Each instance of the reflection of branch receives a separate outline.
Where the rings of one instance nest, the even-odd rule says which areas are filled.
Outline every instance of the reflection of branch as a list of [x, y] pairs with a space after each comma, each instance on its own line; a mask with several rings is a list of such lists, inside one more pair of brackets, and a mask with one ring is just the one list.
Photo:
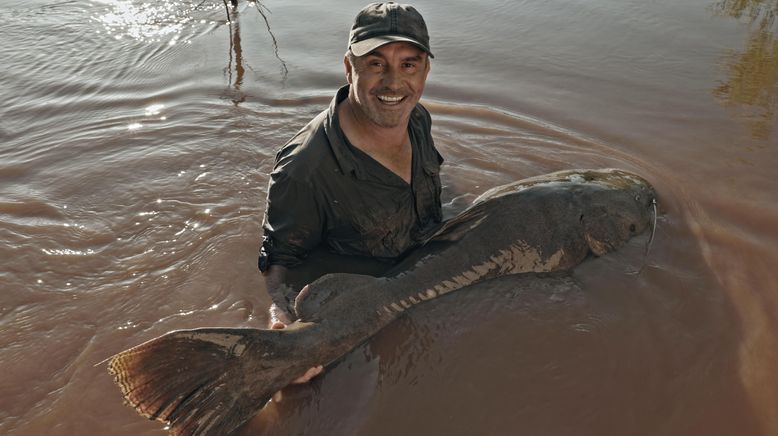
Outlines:
[[778, 16], [778, 2], [762, 0], [721, 0], [712, 7], [717, 15], [741, 19], [746, 18], [751, 25], [757, 24], [751, 34], [745, 51], [732, 54], [725, 63], [729, 78], [713, 90], [713, 94], [722, 104], [737, 109], [738, 117], [745, 119], [752, 128], [752, 133], [755, 137], [765, 139], [771, 135], [775, 116], [778, 111], [778, 41], [773, 34], [776, 14]]
[[750, 24], [758, 20], [760, 21], [760, 27], [767, 30], [775, 24], [775, 18], [778, 13], [778, 2], [767, 4], [767, 0], [722, 0], [713, 6], [716, 15], [732, 17], [736, 19], [740, 19], [746, 16]]
[[[241, 92], [241, 88], [245, 71], [243, 62], [240, 33], [240, 23], [237, 16], [238, 12], [235, 10], [236, 18], [234, 22], [230, 19], [230, 11], [225, 0], [224, 1], [225, 6], [228, 10], [228, 20], [230, 23], [230, 36], [229, 63], [227, 68], [228, 74], [228, 80], [234, 89], [235, 95], [232, 99], [233, 103], [237, 105], [245, 100], [245, 96]], [[236, 77], [233, 84], [232, 77], [233, 54], [234, 54]]]
[[233, 24], [232, 29], [233, 50], [235, 54], [235, 61], [236, 77], [234, 85], [235, 89], [239, 91], [243, 81], [245, 71], [243, 63], [239, 23], [237, 22]]
[[195, 11], [199, 9], [207, 0], [202, 0], [201, 2], [192, 9], [192, 11]]
[[275, 56], [281, 64], [281, 66], [284, 82], [287, 78], [288, 74], [288, 69], [285, 61], [280, 57], [279, 53], [278, 44], [276, 39], [271, 29], [268, 18], [263, 8], [270, 14], [270, 10], [258, 1], [255, 2], [255, 3], [260, 14], [264, 20], [267, 30], [271, 37]]
[[753, 132], [756, 137], [766, 138], [770, 135], [774, 117], [778, 108], [778, 41], [768, 32], [760, 30], [751, 35], [748, 46], [744, 52], [733, 54], [727, 64], [729, 79], [716, 88], [713, 93], [723, 104], [738, 107], [749, 121], [753, 128]]
[[232, 23], [230, 16], [230, 10], [226, 0], [222, 0], [224, 5], [227, 18], [228, 23]]
[[[239, 93], [245, 71], [242, 56], [238, 13], [235, 8], [237, 5], [237, 0], [229, 0], [235, 15], [236, 21], [232, 21], [230, 8], [227, 4], [227, 0], [222, 0], [227, 12], [227, 19], [230, 24], [230, 43], [228, 71], [228, 80]], [[276, 38], [271, 29], [268, 18], [265, 11], [270, 14], [270, 10], [256, 0], [257, 9], [264, 20], [268, 32], [272, 40], [274, 55], [281, 65], [282, 75], [282, 80], [285, 81], [288, 75], [288, 68], [285, 61], [280, 57], [278, 45]], [[235, 82], [232, 84], [232, 75], [233, 53], [235, 57], [235, 68], [237, 75]], [[233, 100], [236, 104], [243, 101], [242, 98], [238, 101]], [[248, 66], [249, 70], [252, 67]]]

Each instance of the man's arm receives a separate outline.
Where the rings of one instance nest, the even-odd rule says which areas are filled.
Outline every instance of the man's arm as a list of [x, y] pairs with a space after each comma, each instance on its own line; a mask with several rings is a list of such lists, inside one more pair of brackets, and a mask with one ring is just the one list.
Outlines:
[[294, 297], [301, 289], [292, 289], [287, 281], [288, 269], [301, 265], [308, 252], [320, 243], [323, 226], [318, 208], [317, 194], [310, 180], [291, 177], [285, 166], [285, 161], [280, 161], [270, 176], [265, 216], [263, 222], [264, 235], [259, 255], [259, 267], [264, 276], [267, 290], [272, 302], [269, 312], [271, 328], [275, 323], [286, 325], [294, 321], [293, 310]]
[[[268, 293], [273, 301], [269, 309], [270, 318], [268, 326], [272, 329], [283, 329], [294, 320], [294, 316], [290, 313], [292, 309], [288, 299], [292, 294], [292, 290], [285, 282], [287, 272], [287, 268], [281, 265], [271, 265], [267, 271], [263, 273]], [[310, 368], [301, 376], [291, 383], [295, 384], [307, 383], [309, 380], [323, 372], [323, 365]], [[273, 400], [277, 402], [281, 401], [282, 395], [280, 390], [273, 395]]]
[[291, 296], [293, 291], [285, 281], [287, 273], [287, 267], [280, 265], [271, 265], [267, 271], [263, 273], [267, 290], [272, 302], [269, 309], [270, 319], [269, 324], [271, 328], [282, 328], [286, 325], [290, 324], [294, 320]]

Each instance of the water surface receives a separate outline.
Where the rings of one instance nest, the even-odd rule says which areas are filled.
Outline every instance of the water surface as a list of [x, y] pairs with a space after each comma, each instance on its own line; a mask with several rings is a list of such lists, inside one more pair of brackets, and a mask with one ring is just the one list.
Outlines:
[[[446, 160], [443, 169], [445, 215], [453, 216], [489, 187], [556, 170], [580, 167], [617, 167], [643, 174], [661, 193], [658, 232], [648, 257], [644, 257], [645, 239], [637, 240], [617, 254], [581, 265], [569, 280], [541, 289], [525, 289], [516, 280], [502, 279], [416, 310], [352, 353], [311, 384], [291, 391], [283, 403], [270, 405], [243, 430], [244, 434], [472, 435], [493, 434], [769, 435], [777, 433], [778, 305], [778, 195], [773, 177], [778, 161], [778, 46], [774, 2], [755, 0], [472, 2], [416, 1], [430, 28], [435, 57], [423, 101], [433, 114], [435, 141]], [[352, 0], [242, 3], [229, 16], [222, 2], [179, 1], [152, 3], [128, 0], [0, 2], [0, 78], [0, 260], [0, 432], [14, 435], [165, 434], [160, 424], [144, 421], [125, 405], [100, 360], [171, 329], [207, 326], [265, 326], [268, 301], [255, 264], [268, 177], [276, 150], [327, 103], [344, 80], [342, 59], [352, 18], [363, 4]]]

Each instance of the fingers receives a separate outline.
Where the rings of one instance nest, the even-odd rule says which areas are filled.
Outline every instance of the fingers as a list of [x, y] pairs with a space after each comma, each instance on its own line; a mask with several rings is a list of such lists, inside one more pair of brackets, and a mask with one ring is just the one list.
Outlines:
[[306, 383], [315, 377], [323, 372], [323, 365], [319, 365], [315, 367], [309, 368], [303, 376], [299, 377], [292, 382], [292, 384], [299, 384]]
[[[287, 312], [274, 302], [269, 309], [270, 318], [269, 325], [271, 329], [283, 329], [292, 322], [291, 318]], [[318, 366], [310, 368], [301, 376], [292, 381], [292, 384], [301, 384], [306, 383], [323, 372], [323, 365], [318, 365]], [[275, 402], [279, 402], [282, 401], [283, 395], [281, 390], [272, 395], [271, 399]], [[300, 293], [304, 297], [308, 294], [309, 290], [307, 284]]]
[[[308, 369], [304, 375], [292, 381], [292, 384], [301, 384], [309, 382], [313, 378], [317, 376], [323, 372], [323, 368], [322, 364]], [[273, 394], [271, 398], [273, 402], [279, 403], [283, 399], [283, 395], [281, 389]]]
[[274, 303], [270, 306], [269, 311], [270, 319], [269, 324], [271, 329], [283, 329], [284, 327], [292, 322], [291, 317], [281, 307]]

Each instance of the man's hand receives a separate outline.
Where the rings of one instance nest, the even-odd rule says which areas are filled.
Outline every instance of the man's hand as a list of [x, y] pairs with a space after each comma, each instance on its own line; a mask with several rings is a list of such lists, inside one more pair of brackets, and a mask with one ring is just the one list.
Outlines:
[[[288, 325], [292, 323], [295, 317], [288, 312], [287, 296], [292, 290], [285, 284], [285, 280], [287, 269], [280, 265], [272, 265], [266, 273], [263, 273], [265, 280], [268, 293], [273, 301], [269, 309], [269, 328], [274, 329], [284, 329]], [[304, 374], [293, 381], [292, 384], [299, 384], [306, 383], [316, 376], [323, 372], [323, 366], [319, 365], [307, 370]], [[278, 402], [282, 399], [281, 391], [277, 391], [272, 397], [274, 402]]]
[[[290, 323], [288, 314], [275, 304], [270, 306], [270, 329], [284, 329]], [[313, 378], [323, 372], [323, 365], [318, 365], [318, 366], [310, 368], [301, 376], [291, 382], [294, 384], [301, 384], [309, 382]], [[277, 391], [272, 397], [273, 402], [280, 402], [282, 398], [282, 391]]]
[[269, 327], [272, 329], [282, 329], [292, 322], [292, 316], [283, 308], [279, 305], [275, 303], [272, 303], [269, 309], [270, 320], [269, 321]]

